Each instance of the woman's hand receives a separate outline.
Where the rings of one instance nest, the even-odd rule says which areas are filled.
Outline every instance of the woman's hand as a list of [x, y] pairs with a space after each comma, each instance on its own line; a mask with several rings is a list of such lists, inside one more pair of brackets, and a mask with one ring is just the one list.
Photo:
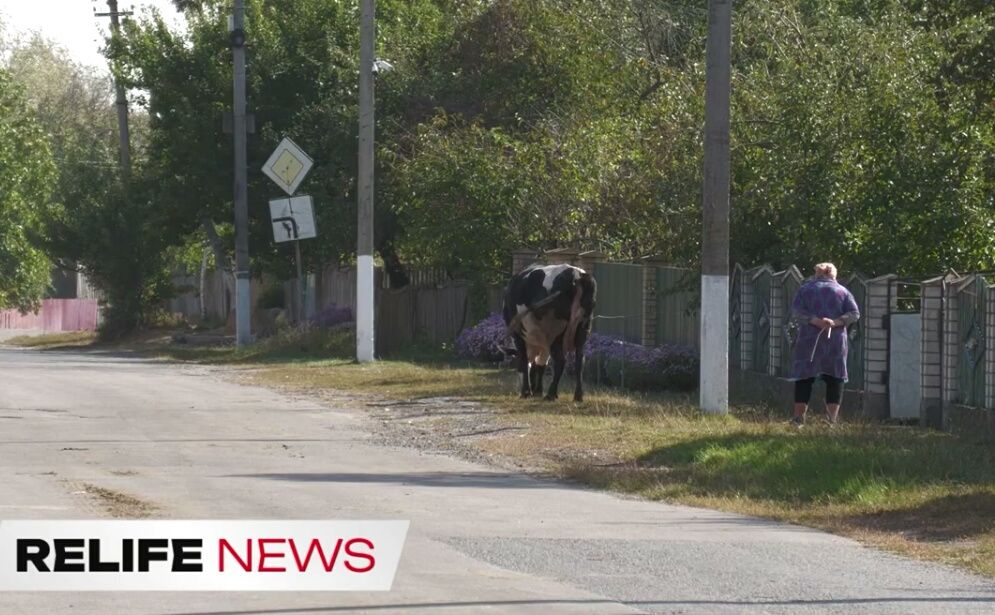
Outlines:
[[836, 322], [831, 319], [827, 318], [822, 318], [814, 317], [808, 322], [812, 325], [818, 327], [823, 330], [834, 326]]

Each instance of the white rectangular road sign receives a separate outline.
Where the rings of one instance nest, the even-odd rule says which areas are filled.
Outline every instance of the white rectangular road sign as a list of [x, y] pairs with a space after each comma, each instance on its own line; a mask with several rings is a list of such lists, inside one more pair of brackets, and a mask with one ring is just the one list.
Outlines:
[[275, 242], [284, 242], [299, 239], [315, 238], [316, 234], [316, 229], [314, 221], [312, 196], [303, 196], [271, 200], [269, 204]]
[[313, 166], [313, 160], [295, 143], [290, 139], [285, 137], [280, 143], [264, 165], [262, 171], [283, 189], [287, 194], [292, 196], [300, 184]]

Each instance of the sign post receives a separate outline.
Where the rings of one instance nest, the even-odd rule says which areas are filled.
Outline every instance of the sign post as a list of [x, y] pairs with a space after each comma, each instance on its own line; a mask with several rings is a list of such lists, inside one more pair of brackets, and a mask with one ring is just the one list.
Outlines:
[[298, 301], [297, 322], [303, 322], [305, 313], [304, 304], [306, 296], [306, 288], [302, 272], [302, 260], [300, 250], [300, 240], [315, 237], [316, 231], [313, 214], [313, 198], [304, 194], [290, 198], [274, 199], [269, 202], [274, 239], [277, 244], [289, 241], [294, 241], [295, 258], [300, 297]]
[[316, 237], [313, 213], [313, 199], [306, 195], [294, 195], [297, 189], [314, 164], [313, 160], [295, 143], [285, 136], [263, 166], [263, 172], [287, 193], [291, 198], [275, 199], [269, 202], [275, 242], [294, 241], [296, 270], [299, 290], [298, 308], [296, 317], [298, 324], [304, 321], [305, 313], [306, 287], [302, 272], [302, 262], [299, 240]]

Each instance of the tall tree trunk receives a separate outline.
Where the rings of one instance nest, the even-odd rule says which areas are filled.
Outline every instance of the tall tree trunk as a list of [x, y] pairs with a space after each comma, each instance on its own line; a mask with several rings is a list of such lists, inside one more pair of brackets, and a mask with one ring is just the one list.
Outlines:
[[206, 280], [208, 268], [207, 267], [209, 251], [206, 246], [202, 252], [201, 264], [199, 274], [199, 316], [202, 323], [207, 320], [207, 309], [205, 301], [207, 287]]
[[402, 288], [406, 286], [410, 283], [410, 279], [405, 268], [391, 242], [384, 242], [379, 246], [378, 251], [384, 263], [385, 272], [388, 276], [391, 288]]
[[210, 245], [214, 253], [216, 266], [222, 273], [225, 289], [225, 298], [223, 307], [226, 317], [231, 311], [231, 302], [235, 293], [235, 282], [233, 270], [233, 264], [224, 251], [224, 247], [213, 222], [210, 218], [204, 217], [201, 221]]

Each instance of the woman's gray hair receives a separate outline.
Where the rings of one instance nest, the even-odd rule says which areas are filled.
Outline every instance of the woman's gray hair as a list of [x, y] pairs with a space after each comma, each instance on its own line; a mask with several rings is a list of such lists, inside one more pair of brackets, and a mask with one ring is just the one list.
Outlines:
[[815, 264], [814, 269], [815, 276], [828, 277], [835, 280], [837, 276], [837, 268], [833, 263], [827, 262]]

